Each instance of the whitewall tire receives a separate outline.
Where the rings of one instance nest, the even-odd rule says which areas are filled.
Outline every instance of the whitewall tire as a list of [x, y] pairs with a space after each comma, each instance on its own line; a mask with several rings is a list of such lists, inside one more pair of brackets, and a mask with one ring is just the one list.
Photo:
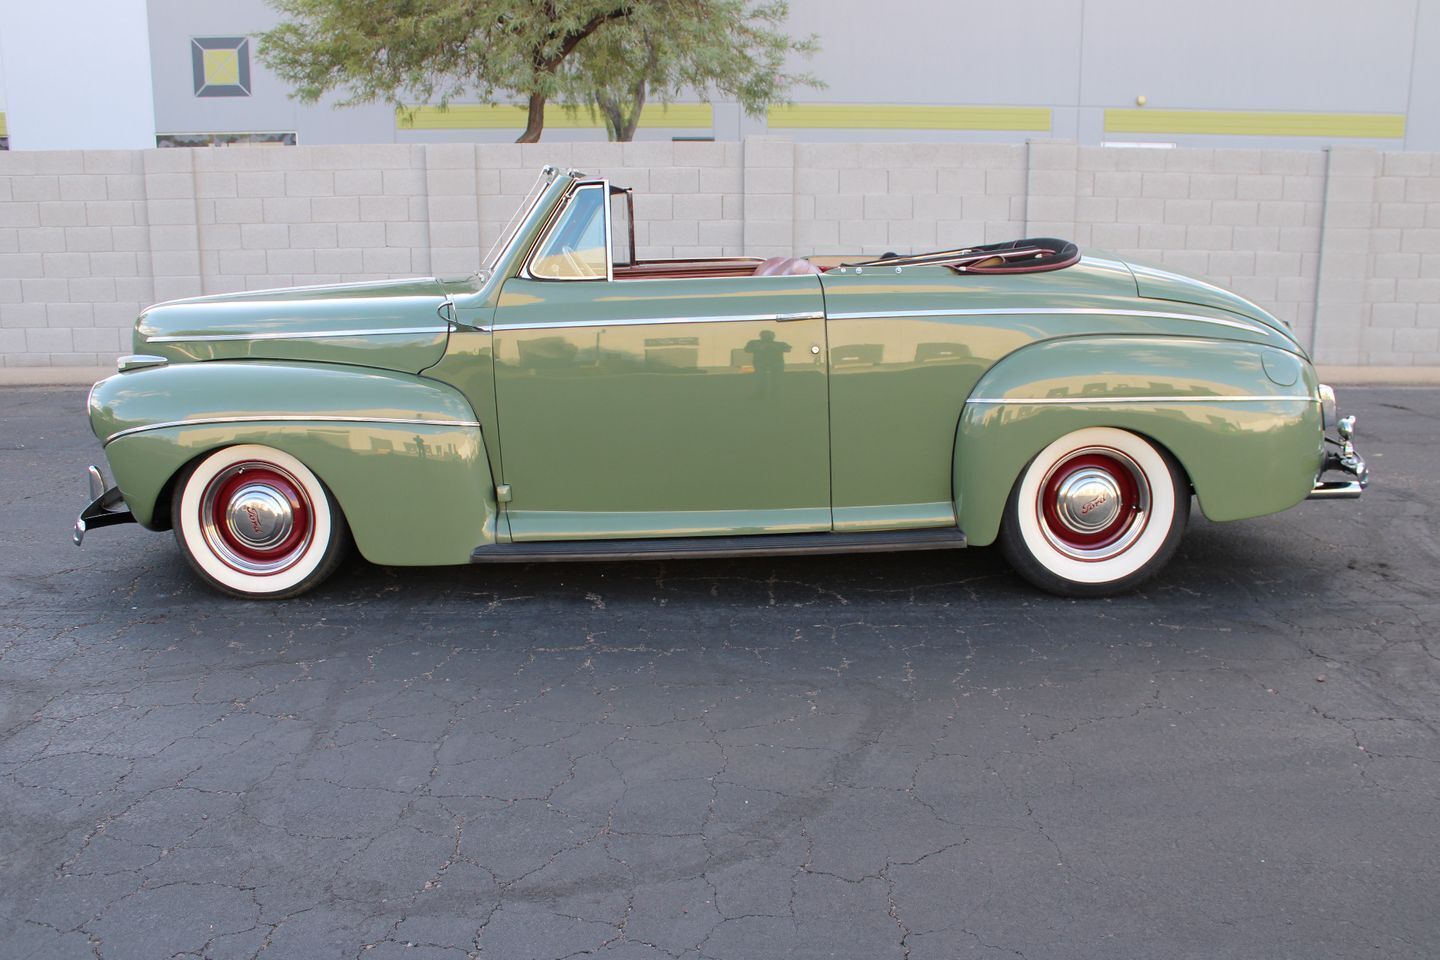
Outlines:
[[1184, 474], [1169, 454], [1136, 434], [1113, 428], [1086, 428], [1061, 437], [1042, 450], [1022, 472], [1007, 503], [1002, 528], [1002, 548], [1015, 570], [1040, 588], [1066, 596], [1100, 596], [1131, 588], [1162, 568], [1176, 550], [1189, 516], [1190, 490]]
[[240, 597], [278, 599], [298, 595], [327, 578], [339, 564], [348, 543], [348, 528], [332, 496], [312, 471], [292, 455], [267, 446], [249, 444], [223, 448], [199, 460], [177, 483], [171, 508], [175, 537], [190, 564], [200, 576], [217, 589]]

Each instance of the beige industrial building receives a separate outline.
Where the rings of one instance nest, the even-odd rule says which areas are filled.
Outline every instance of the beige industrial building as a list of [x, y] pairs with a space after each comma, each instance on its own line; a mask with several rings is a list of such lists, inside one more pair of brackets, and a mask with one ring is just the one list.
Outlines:
[[[1055, 138], [1086, 144], [1150, 142], [1195, 146], [1295, 147], [1350, 143], [1389, 149], [1440, 149], [1440, 5], [1422, 0], [1372, 0], [1361, 7], [1345, 0], [1216, 0], [1203, 4], [1133, 0], [1031, 0], [1023, 4], [938, 0], [876, 4], [868, 0], [790, 0], [792, 32], [817, 36], [821, 51], [806, 65], [826, 86], [793, 90], [794, 102], [748, 118], [734, 102], [690, 100], [646, 110], [638, 138], [735, 140], [767, 132], [800, 141], [932, 141], [1011, 142]], [[408, 116], [381, 104], [342, 109], [300, 105], [256, 57], [256, 35], [277, 23], [277, 13], [262, 0], [84, 0], [38, 6], [5, 0], [8, 15], [0, 23], [0, 94], [12, 147], [184, 145], [231, 139], [307, 144], [513, 140], [523, 126], [523, 112], [513, 105], [458, 104], [446, 112], [422, 105]], [[547, 117], [547, 140], [604, 140], [603, 126], [587, 112], [551, 108]], [[104, 142], [111, 129], [126, 131], [120, 141]]]

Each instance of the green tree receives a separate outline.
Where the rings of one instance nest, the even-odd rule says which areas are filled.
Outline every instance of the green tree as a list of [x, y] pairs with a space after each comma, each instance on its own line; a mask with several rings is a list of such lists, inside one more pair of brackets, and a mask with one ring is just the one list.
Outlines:
[[300, 101], [314, 102], [327, 93], [340, 93], [342, 105], [380, 101], [400, 106], [416, 102], [445, 104], [461, 96], [491, 103], [519, 96], [527, 103], [527, 127], [517, 142], [538, 142], [543, 129], [544, 107], [551, 98], [570, 103], [614, 104], [619, 122], [611, 136], [632, 131], [648, 90], [666, 99], [688, 85], [706, 95], [710, 88], [736, 97], [753, 113], [796, 82], [814, 83], [811, 78], [781, 73], [786, 53], [813, 51], [814, 39], [793, 42], [776, 28], [788, 13], [784, 0], [768, 0], [751, 8], [739, 0], [268, 0], [284, 19], [277, 27], [260, 35], [258, 58], [291, 85]]
[[569, 105], [587, 107], [600, 113], [611, 140], [630, 141], [634, 135], [647, 99], [653, 98], [668, 104], [688, 90], [708, 101], [714, 97], [737, 100], [748, 115], [759, 116], [772, 104], [785, 101], [790, 88], [801, 86], [820, 87], [821, 83], [809, 73], [787, 73], [784, 66], [792, 54], [807, 58], [819, 48], [814, 35], [794, 40], [784, 29], [789, 12], [787, 0], [773, 0], [752, 4], [744, 0], [671, 0], [637, 5], [630, 16], [599, 31], [582, 46], [567, 67], [561, 99]]

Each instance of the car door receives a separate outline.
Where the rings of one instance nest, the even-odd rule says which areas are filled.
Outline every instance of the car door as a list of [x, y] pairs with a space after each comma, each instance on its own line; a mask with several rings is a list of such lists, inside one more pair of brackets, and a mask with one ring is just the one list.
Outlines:
[[590, 181], [574, 187], [518, 276], [506, 280], [494, 319], [495, 373], [503, 482], [510, 498], [505, 510], [516, 541], [825, 531], [830, 529], [829, 431], [824, 312], [817, 276], [615, 280], [610, 258], [608, 184]]

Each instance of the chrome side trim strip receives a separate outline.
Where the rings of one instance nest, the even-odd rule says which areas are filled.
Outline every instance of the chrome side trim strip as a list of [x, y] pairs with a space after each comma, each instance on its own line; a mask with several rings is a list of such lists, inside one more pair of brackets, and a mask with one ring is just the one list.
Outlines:
[[104, 445], [126, 436], [149, 431], [178, 427], [203, 426], [237, 423], [302, 422], [377, 424], [396, 425], [444, 426], [466, 428], [478, 428], [482, 425], [477, 421], [444, 420], [439, 419], [317, 415], [256, 415], [197, 418], [184, 420], [162, 422], [124, 429], [105, 438]]
[[[1255, 324], [1213, 317], [1169, 312], [1095, 308], [991, 308], [987, 309], [949, 309], [829, 313], [830, 320], [967, 316], [1072, 315], [1126, 316], [1194, 321], [1253, 331], [1262, 329]], [[582, 320], [525, 324], [497, 324], [495, 330], [552, 329], [579, 327], [769, 321], [788, 321], [824, 318], [824, 312], [779, 313], [704, 317], [671, 317], [604, 320]]]
[[966, 402], [970, 404], [1017, 405], [1100, 404], [1127, 403], [1169, 403], [1192, 402], [1196, 403], [1265, 402], [1299, 402], [1308, 404], [1317, 402], [1314, 397], [1293, 395], [1189, 395], [1185, 396], [1143, 396], [1028, 398], [971, 398]]
[[193, 335], [171, 335], [145, 338], [148, 343], [193, 342], [262, 341], [298, 339], [317, 339], [370, 336], [431, 335], [450, 332], [450, 326], [427, 327], [376, 328], [366, 329], [349, 329], [318, 331], [288, 331], [268, 333], [248, 333]]
[[[335, 283], [305, 284], [288, 287], [270, 288], [260, 288], [221, 296], [235, 298], [230, 300], [223, 300], [218, 302], [239, 302], [248, 297], [281, 293], [285, 294], [313, 290], [337, 290], [399, 286], [413, 283], [417, 280], [428, 280], [429, 278], [408, 278], [403, 277], [387, 280], [364, 280]], [[156, 302], [153, 306], [166, 306], [174, 304], [192, 303], [198, 300], [208, 299], [206, 295], [201, 295]]]
[[1090, 307], [1057, 307], [1053, 308], [989, 308], [877, 311], [832, 313], [828, 316], [833, 320], [876, 319], [902, 317], [989, 316], [1053, 315], [1082, 315], [1121, 316], [1183, 320], [1213, 324], [1253, 331], [1266, 327], [1258, 321], [1251, 323], [1215, 317], [1172, 312]]
[[640, 318], [603, 320], [582, 320], [530, 323], [507, 323], [495, 324], [493, 330], [500, 331], [557, 329], [568, 328], [711, 323], [754, 322], [782, 322], [807, 319], [823, 319], [823, 312], [813, 312], [786, 314], [754, 314], [721, 316]]

